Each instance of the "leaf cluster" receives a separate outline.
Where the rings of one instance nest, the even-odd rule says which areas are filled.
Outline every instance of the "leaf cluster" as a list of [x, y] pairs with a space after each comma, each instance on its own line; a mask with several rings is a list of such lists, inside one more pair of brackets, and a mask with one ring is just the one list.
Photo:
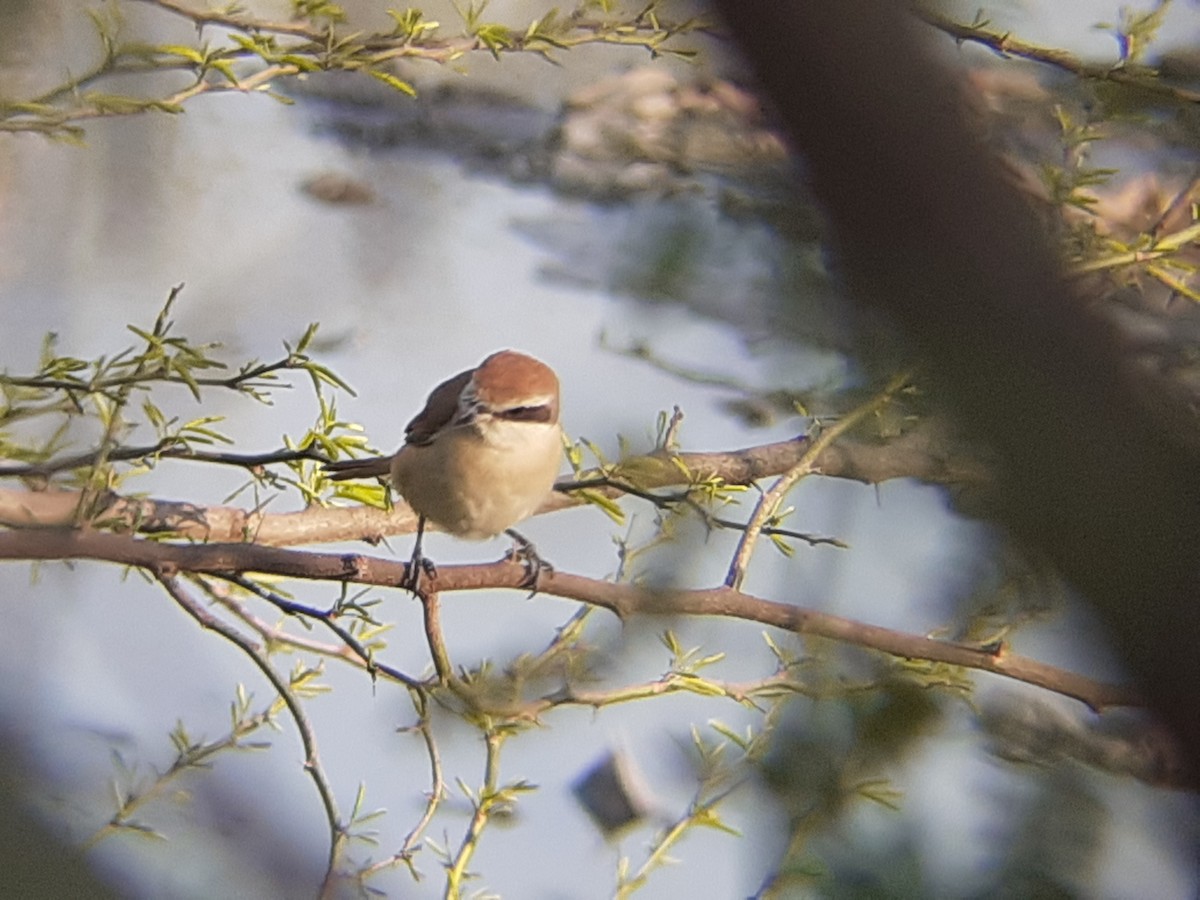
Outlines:
[[[673, 23], [658, 15], [656, 3], [623, 13], [610, 3], [583, 2], [565, 15], [553, 9], [523, 26], [512, 26], [484, 18], [487, 3], [470, 2], [459, 10], [461, 28], [451, 31], [414, 8], [387, 11], [394, 24], [388, 31], [358, 31], [348, 27], [346, 12], [340, 5], [322, 0], [292, 0], [292, 20], [276, 21], [256, 16], [234, 5], [220, 9], [199, 9], [179, 0], [123, 0], [144, 3], [194, 24], [201, 39], [195, 44], [154, 44], [125, 34], [127, 27], [119, 2], [91, 13], [100, 46], [100, 60], [87, 70], [32, 98], [0, 97], [0, 131], [28, 131], [79, 142], [84, 135], [82, 123], [90, 119], [156, 112], [179, 113], [190, 98], [207, 93], [257, 91], [288, 104], [290, 98], [274, 89], [278, 83], [316, 71], [362, 72], [401, 93], [416, 97], [416, 87], [396, 70], [397, 61], [418, 60], [445, 65], [474, 52], [487, 52], [495, 58], [514, 53], [533, 53], [553, 62], [555, 53], [588, 44], [640, 47], [655, 56], [665, 53], [689, 58], [695, 52], [676, 45], [679, 37], [708, 30], [709, 25], [695, 18]], [[97, 86], [121, 75], [185, 76], [183, 87], [175, 76], [160, 87], [161, 79], [148, 81], [145, 96], [108, 93]]]
[[[164, 459], [187, 459], [241, 467], [253, 475], [251, 484], [292, 485], [311, 500], [325, 483], [316, 462], [342, 454], [360, 452], [366, 446], [359, 427], [338, 418], [335, 403], [324, 393], [329, 388], [351, 391], [338, 375], [308, 354], [318, 326], [311, 325], [294, 346], [284, 341], [284, 356], [269, 362], [250, 360], [234, 368], [218, 357], [219, 344], [195, 342], [177, 333], [170, 313], [182, 286], [173, 289], [150, 327], [127, 326], [140, 342], [113, 355], [86, 360], [59, 352], [54, 334], [45, 339], [36, 371], [28, 375], [0, 374], [0, 458], [13, 461], [0, 466], [0, 477], [20, 477], [41, 482], [58, 476], [98, 491], [116, 489], [128, 475], [154, 466]], [[307, 374], [318, 400], [318, 420], [299, 440], [284, 438], [284, 448], [270, 453], [249, 455], [211, 449], [235, 443], [220, 427], [223, 416], [170, 414], [161, 394], [172, 387], [182, 387], [195, 403], [207, 402], [211, 391], [227, 392], [270, 406], [274, 391], [292, 387], [282, 377], [287, 371]], [[91, 431], [90, 448], [69, 453], [71, 439]], [[292, 478], [281, 478], [265, 468], [275, 462], [291, 468]], [[148, 432], [151, 440], [135, 444], [130, 437]]]
[[1119, 223], [1101, 222], [1096, 218], [1097, 190], [1111, 190], [1118, 170], [1090, 164], [1090, 151], [1097, 142], [1121, 137], [1123, 124], [1132, 124], [1143, 138], [1147, 129], [1159, 131], [1165, 144], [1171, 143], [1173, 130], [1182, 129], [1186, 140], [1194, 144], [1194, 126], [1190, 126], [1200, 95], [1192, 85], [1167, 76], [1148, 62], [1154, 42], [1161, 34], [1171, 0], [1155, 0], [1148, 9], [1122, 8], [1118, 21], [1098, 23], [1094, 28], [1113, 34], [1118, 49], [1115, 60], [1090, 62], [1066, 51], [1033, 43], [1009, 32], [996, 30], [981, 12], [969, 25], [958, 22], [928, 8], [916, 8], [915, 13], [930, 25], [959, 41], [986, 46], [1005, 59], [1022, 58], [1075, 76], [1070, 85], [1084, 94], [1085, 102], [1063, 101], [1055, 107], [1061, 159], [1041, 165], [1039, 173], [1046, 200], [1056, 219], [1053, 229], [1062, 242], [1069, 273], [1080, 276], [1102, 273], [1119, 285], [1133, 285], [1146, 278], [1165, 287], [1173, 295], [1200, 302], [1200, 291], [1194, 283], [1198, 265], [1194, 249], [1200, 236], [1200, 216], [1189, 197], [1195, 186], [1194, 179], [1170, 206], [1188, 206], [1189, 220], [1171, 232], [1162, 228], [1172, 209], [1163, 210], [1161, 218], [1144, 231], [1131, 233]]
[[[190, 772], [210, 769], [219, 755], [231, 751], [253, 751], [269, 749], [270, 742], [247, 740], [265, 726], [278, 731], [277, 717], [283, 705], [278, 699], [256, 713], [252, 708], [252, 696], [243, 685], [237, 684], [235, 700], [230, 704], [230, 730], [214, 741], [195, 738], [180, 720], [168, 736], [176, 754], [166, 769], [153, 773], [148, 781], [139, 777], [136, 768], [130, 765], [118, 754], [114, 753], [114, 765], [118, 773], [111, 784], [116, 808], [110, 819], [86, 840], [85, 847], [89, 848], [121, 833], [162, 840], [168, 839], [154, 827], [139, 819], [137, 815], [154, 801], [164, 797], [169, 789]], [[187, 802], [188, 793], [177, 790], [172, 799], [178, 802]]]

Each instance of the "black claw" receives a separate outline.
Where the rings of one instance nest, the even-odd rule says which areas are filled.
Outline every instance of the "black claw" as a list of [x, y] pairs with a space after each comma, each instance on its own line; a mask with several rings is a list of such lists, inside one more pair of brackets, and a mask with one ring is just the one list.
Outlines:
[[420, 594], [423, 580], [436, 578], [437, 572], [435, 563], [426, 557], [414, 555], [407, 565], [404, 581], [401, 587], [415, 594]]
[[538, 582], [543, 571], [550, 573], [554, 571], [554, 566], [539, 555], [533, 543], [513, 529], [509, 529], [505, 532], [513, 539], [514, 545], [505, 555], [505, 560], [520, 561], [525, 569], [525, 576], [519, 586], [530, 589], [530, 599], [537, 593]]

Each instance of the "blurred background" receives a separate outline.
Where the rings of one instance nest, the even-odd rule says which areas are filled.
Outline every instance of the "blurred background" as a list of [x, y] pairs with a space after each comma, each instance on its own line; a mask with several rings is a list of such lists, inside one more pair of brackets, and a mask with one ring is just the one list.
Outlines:
[[[0, 369], [13, 375], [35, 370], [45, 334], [56, 333], [58, 352], [89, 359], [133, 344], [127, 324], [148, 325], [174, 285], [186, 285], [173, 311], [179, 333], [220, 344], [224, 360], [273, 359], [313, 321], [322, 324], [313, 352], [356, 390], [337, 409], [389, 452], [433, 385], [501, 347], [517, 347], [554, 365], [562, 379], [564, 427], [610, 454], [652, 449], [658, 413], [681, 407], [683, 450], [734, 449], [796, 436], [902, 359], [904, 347], [840, 303], [821, 242], [819, 214], [790, 200], [793, 168], [727, 47], [698, 34], [678, 40], [702, 54], [692, 63], [631, 48], [585, 47], [546, 60], [475, 54], [443, 69], [414, 65], [397, 73], [419, 88], [415, 102], [365, 78], [318, 75], [276, 86], [293, 105], [263, 95], [199, 97], [183, 113], [88, 121], [82, 145], [25, 134], [0, 134]], [[1199, 818], [1195, 797], [1028, 744], [1040, 734], [1060, 749], [1098, 723], [1079, 703], [977, 673], [972, 694], [882, 686], [865, 696], [793, 701], [776, 711], [786, 753], [766, 756], [720, 808], [740, 838], [711, 828], [691, 830], [639, 893], [647, 897], [755, 895], [796, 842], [796, 823], [826, 801], [785, 896], [995, 896], [1196, 897]], [[209, 739], [225, 733], [237, 684], [269, 703], [270, 687], [235, 649], [202, 632], [156, 587], [111, 565], [0, 566], [6, 617], [0, 633], [0, 725], [10, 792], [62, 848], [81, 848], [115, 811], [112, 785], [141, 785], [171, 763], [176, 722]], [[798, 546], [792, 558], [761, 547], [744, 590], [915, 634], [952, 633], [983, 606], [1023, 627], [1008, 636], [1015, 651], [1105, 681], [1125, 675], [1087, 606], [980, 522], [960, 514], [945, 489], [902, 478], [875, 485], [809, 478], [791, 495], [793, 528], [842, 539], [849, 548]], [[603, 708], [560, 708], [505, 747], [503, 778], [537, 783], [505, 824], [488, 828], [472, 864], [482, 888], [510, 897], [601, 897], [613, 894], [621, 856], [640, 866], [657, 830], [686, 812], [699, 778], [691, 731], [760, 729], [762, 713], [728, 700], [684, 694]], [[209, 771], [190, 773], [138, 815], [167, 841], [116, 833], [87, 850], [84, 860], [118, 895], [135, 897], [312, 896], [324, 871], [328, 833], [295, 733], [285, 722], [265, 752], [222, 753]], [[308, 702], [327, 770], [344, 808], [365, 783], [367, 809], [384, 808], [377, 848], [355, 848], [358, 862], [387, 855], [422, 815], [429, 764], [406, 692], [332, 664], [321, 679], [335, 690]], [[654, 681], [672, 664], [658, 635], [670, 627], [681, 645], [727, 656], [706, 674], [735, 683], [767, 678], [777, 663], [756, 624], [687, 620], [626, 625], [598, 612], [586, 621], [596, 690]], [[0, 88], [7, 99], [33, 96], [96, 64], [97, 27], [82, 5], [65, 0], [0, 0]], [[504, 665], [547, 644], [577, 608], [559, 599], [500, 592], [446, 597], [442, 625], [455, 663]], [[604, 579], [620, 569], [619, 549], [655, 541], [656, 511], [629, 499], [624, 526], [587, 507], [533, 520], [522, 529], [558, 569]], [[317, 412], [311, 390], [301, 377], [269, 406], [214, 393], [199, 407], [184, 388], [155, 400], [178, 416], [220, 415], [239, 452], [269, 451], [308, 429]], [[994, 27], [1101, 59], [1112, 56], [1117, 4], [998, 4], [986, 12]], [[670, 540], [635, 558], [626, 573], [697, 587], [720, 584], [737, 538], [683, 519]], [[946, 57], [977, 82], [995, 79], [1009, 142], [1044, 149], [1052, 100], [1027, 67], [1010, 72], [947, 39]], [[642, 822], [606, 838], [571, 788], [609, 752], [631, 761], [646, 797]], [[131, 484], [151, 496], [218, 505], [246, 480], [237, 472], [179, 462], [161, 465]], [[401, 592], [381, 592], [390, 663], [417, 675], [429, 669], [419, 607]], [[151, 4], [127, 2], [94, 7], [145, 42], [192, 44], [196, 30]], [[446, 777], [480, 784], [484, 750], [477, 732], [449, 714], [435, 722]], [[875, 671], [876, 663], [775, 633], [771, 638], [836, 681]], [[829, 800], [852, 756], [895, 790], [894, 804]], [[444, 888], [436, 856], [425, 850], [418, 883], [401, 867], [370, 882], [391, 896], [439, 896]], [[1195, 169], [1194, 150], [1128, 144], [1108, 151], [1123, 168]], [[471, 810], [453, 787], [427, 838], [456, 848]], [[1200, 31], [1195, 5], [1177, 4], [1161, 33], [1163, 50], [1192, 47]], [[433, 535], [426, 550], [438, 562], [493, 560], [505, 545], [469, 545]], [[342, 3], [355, 29], [390, 28], [382, 2]], [[547, 12], [536, 2], [492, 2], [486, 17], [517, 25]], [[1109, 713], [1099, 725], [1116, 739], [1149, 727], [1134, 714]], [[287, 586], [307, 603], [333, 603], [333, 586]], [[460, 14], [445, 2], [422, 9], [453, 32]], [[285, 20], [286, 3], [248, 3], [253, 14]], [[407, 538], [374, 550], [407, 558]], [[662, 14], [682, 18], [696, 11], [666, 4]], [[1013, 102], [1035, 91], [1036, 114]], [[896, 740], [869, 737], [898, 726]]]

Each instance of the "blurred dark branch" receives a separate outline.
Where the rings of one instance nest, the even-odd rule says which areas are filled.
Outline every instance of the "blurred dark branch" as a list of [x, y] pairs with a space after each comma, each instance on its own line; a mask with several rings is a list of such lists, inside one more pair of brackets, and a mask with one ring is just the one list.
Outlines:
[[1011, 696], [986, 703], [980, 713], [980, 725], [988, 736], [991, 751], [1004, 759], [1051, 768], [1068, 759], [1120, 777], [1132, 777], [1157, 787], [1196, 790], [1198, 785], [1189, 783], [1177, 743], [1162, 728], [1146, 727], [1144, 722], [1125, 722], [1122, 730], [1114, 733], [1095, 723], [1085, 724], [1064, 710], [1026, 696]]
[[[928, 356], [939, 387], [968, 433], [995, 448], [1004, 460], [991, 516], [1050, 557], [1104, 615], [1151, 701], [1180, 738], [1193, 771], [1200, 771], [1200, 564], [1200, 459], [1157, 426], [1127, 379], [1117, 338], [1065, 284], [1037, 216], [1016, 192], [963, 114], [964, 79], [943, 69], [926, 46], [927, 37], [901, 5], [859, 0], [779, 4], [762, 0], [718, 0], [728, 27], [748, 54], [795, 147], [805, 157], [805, 174], [829, 221], [836, 252], [850, 291], [896, 315]], [[886, 240], [879, 231], [882, 210], [888, 218]]]

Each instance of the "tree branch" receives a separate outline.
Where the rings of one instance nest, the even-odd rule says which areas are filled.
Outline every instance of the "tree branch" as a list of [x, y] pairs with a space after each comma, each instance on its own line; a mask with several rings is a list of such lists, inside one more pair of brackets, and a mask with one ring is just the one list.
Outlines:
[[[151, 459], [174, 459], [237, 467], [252, 470], [275, 464], [306, 460], [317, 462], [328, 462], [328, 456], [314, 447], [299, 449], [283, 449], [253, 454], [200, 450], [190, 446], [185, 437], [167, 437], [152, 445], [134, 446], [115, 446], [105, 455], [108, 462], [124, 462]], [[95, 451], [91, 450], [34, 463], [16, 463], [0, 466], [0, 478], [19, 478], [42, 477], [91, 465], [94, 461]]]
[[841, 418], [833, 425], [823, 430], [797, 462], [784, 473], [772, 487], [760, 499], [737, 547], [725, 581], [726, 586], [737, 589], [741, 586], [757, 539], [766, 526], [769, 519], [775, 515], [784, 497], [799, 480], [815, 471], [817, 460], [825, 449], [835, 444], [838, 439], [868, 416], [877, 412], [893, 400], [897, 393], [910, 383], [912, 372], [905, 372], [895, 377], [884, 390]]
[[[1060, 276], [1061, 249], [1047, 245], [1041, 221], [967, 120], [962, 73], [947, 71], [904, 5], [860, 1], [776, 3], [762, 0], [716, 0], [729, 28], [753, 62], [761, 85], [805, 161], [806, 180], [825, 213], [847, 295], [870, 300], [907, 328], [964, 432], [1003, 459], [990, 514], [1023, 542], [1045, 554], [1102, 612], [1153, 703], [1185, 745], [1193, 771], [1200, 771], [1200, 717], [1196, 716], [1200, 634], [1200, 467], [1197, 453], [1160, 424], [1130, 377], [1131, 361], [1111, 323], [1096, 314], [1096, 304], [1065, 286]], [[880, 242], [876, 219], [879, 208], [889, 209], [890, 241]]]
[[[321, 622], [341, 640], [373, 678], [382, 673], [414, 690], [421, 690], [424, 686], [420, 680], [413, 678], [394, 668], [377, 662], [370, 651], [352, 633], [337, 622], [339, 611], [336, 607], [330, 610], [321, 610], [298, 603], [254, 583], [242, 575], [221, 576], [229, 582], [270, 603], [287, 614]], [[222, 598], [223, 603], [228, 598]]]
[[[549, 15], [528, 24], [511, 27], [477, 20], [480, 10], [464, 15], [464, 33], [443, 37], [436, 22], [423, 21], [419, 13], [405, 24], [398, 15], [393, 30], [370, 33], [342, 28], [330, 16], [294, 21], [261, 19], [234, 9], [198, 9], [175, 0], [140, 0], [193, 24], [199, 33], [205, 28], [224, 28], [233, 38], [217, 46], [158, 46], [145, 42], [119, 42], [116, 28], [100, 31], [106, 54], [100, 64], [33, 99], [0, 104], [0, 132], [30, 131], [79, 137], [83, 129], [74, 123], [95, 118], [138, 114], [153, 110], [179, 114], [185, 101], [205, 93], [248, 92], [269, 88], [272, 81], [310, 71], [367, 72], [410, 96], [416, 90], [386, 68], [395, 59], [419, 59], [446, 65], [469, 53], [486, 52], [499, 59], [501, 54], [533, 53], [549, 59], [553, 52], [595, 43], [643, 48], [652, 54], [695, 55], [692, 51], [674, 48], [671, 42], [681, 34], [709, 31], [707, 23], [694, 19], [669, 24], [649, 8], [631, 17], [610, 19]], [[131, 73], [179, 72], [194, 76], [191, 84], [169, 96], [157, 98], [104, 94], [86, 88], [110, 77]], [[261, 63], [264, 68], [243, 77], [236, 75], [233, 65], [247, 61]]]
[[1155, 70], [1142, 66], [1126, 66], [1123, 61], [1111, 63], [1090, 63], [1065, 50], [1038, 45], [1015, 37], [1010, 32], [991, 30], [985, 24], [965, 25], [920, 4], [912, 4], [911, 9], [915, 16], [959, 42], [977, 43], [990, 49], [1002, 57], [1017, 57], [1053, 67], [1084, 79], [1095, 81], [1107, 81], [1132, 87], [1138, 90], [1167, 97], [1189, 104], [1200, 104], [1200, 92], [1165, 82]]
[[[794, 605], [763, 599], [728, 588], [656, 591], [559, 572], [542, 571], [538, 592], [604, 607], [625, 620], [638, 615], [718, 616], [757, 622], [799, 634], [814, 635], [908, 659], [920, 659], [997, 674], [1075, 698], [1098, 712], [1110, 707], [1142, 705], [1140, 694], [1129, 687], [1107, 684], [1009, 652], [1005, 647], [981, 647], [931, 639], [848, 619]], [[249, 572], [297, 578], [395, 587], [404, 583], [406, 567], [404, 562], [356, 554], [318, 553], [246, 544], [183, 545], [150, 541], [109, 533], [59, 529], [0, 533], [0, 560], [92, 559], [145, 568], [153, 572], [178, 571], [225, 576]], [[429, 591], [440, 593], [499, 588], [527, 589], [524, 565], [503, 561], [493, 564], [440, 567], [429, 579]]]
[[[147, 534], [171, 534], [196, 540], [225, 543], [251, 540], [261, 545], [284, 546], [353, 540], [377, 543], [390, 536], [415, 532], [416, 516], [400, 501], [390, 511], [367, 507], [310, 507], [299, 512], [278, 513], [151, 498], [126, 498], [114, 493], [100, 500], [95, 520]], [[937, 421], [932, 419], [884, 443], [844, 439], [822, 449], [812, 466], [815, 473], [872, 484], [902, 476], [980, 493], [992, 482], [988, 465], [960, 447]], [[783, 474], [797, 464], [810, 448], [806, 437], [728, 451], [712, 452], [658, 452], [626, 462], [637, 470], [638, 493], [687, 483], [675, 458], [698, 480], [717, 478], [729, 484], [748, 485], [762, 478]], [[80, 501], [77, 491], [26, 491], [0, 488], [0, 526], [21, 528], [71, 525]], [[560, 479], [556, 493], [542, 505], [541, 513], [576, 507], [587, 501], [571, 493], [584, 488], [616, 499], [629, 491], [619, 481], [585, 476], [578, 480]], [[286, 461], [279, 451], [260, 454], [203, 453], [194, 451], [162, 455], [246, 467]], [[0, 468], [0, 475], [35, 475], [43, 464]], [[139, 458], [135, 448], [117, 448], [112, 458]], [[295, 458], [313, 458], [308, 451], [295, 451]], [[43, 465], [60, 469], [62, 461]], [[85, 460], [85, 453], [67, 461]], [[718, 525], [737, 525], [720, 519]]]
[[334, 883], [338, 865], [347, 840], [347, 833], [339, 812], [333, 790], [319, 758], [314, 730], [306, 712], [288, 683], [273, 667], [266, 653], [252, 641], [211, 613], [187, 593], [175, 575], [176, 567], [168, 562], [147, 567], [175, 602], [204, 628], [214, 631], [236, 646], [251, 659], [273, 686], [288, 709], [299, 732], [305, 755], [304, 767], [313, 781], [323, 804], [330, 833], [329, 857], [325, 880], [326, 888]]

